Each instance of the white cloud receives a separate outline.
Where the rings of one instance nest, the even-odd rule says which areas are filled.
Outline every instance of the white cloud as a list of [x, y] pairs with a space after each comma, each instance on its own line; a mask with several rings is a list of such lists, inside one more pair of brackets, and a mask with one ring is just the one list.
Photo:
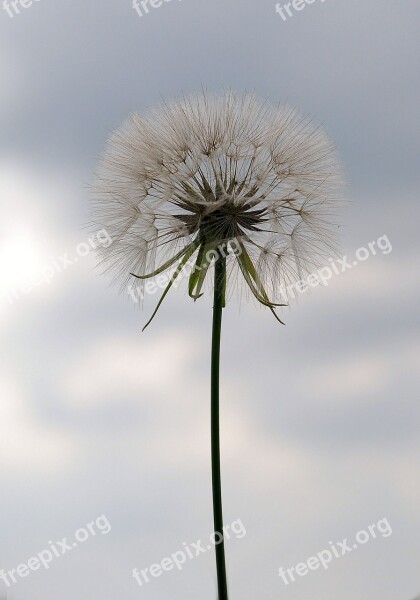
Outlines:
[[196, 340], [182, 331], [173, 330], [152, 338], [138, 337], [138, 341], [131, 338], [113, 336], [105, 337], [95, 341], [78, 355], [72, 363], [65, 366], [62, 371], [60, 384], [65, 394], [66, 401], [71, 407], [81, 409], [101, 405], [104, 397], [113, 397], [118, 405], [122, 395], [133, 395], [136, 401], [146, 394], [152, 394], [156, 402], [170, 402], [177, 393], [177, 389], [193, 383], [197, 377], [194, 371], [195, 358], [199, 349]]
[[68, 438], [59, 431], [41, 425], [31, 413], [23, 392], [15, 381], [10, 381], [4, 375], [0, 377], [1, 384], [0, 391], [0, 464], [14, 473], [18, 470], [28, 472], [34, 469], [45, 471], [55, 470], [69, 464], [75, 456], [74, 447]]
[[404, 369], [411, 365], [414, 370], [420, 356], [420, 350], [417, 345], [407, 341], [399, 345], [398, 357], [391, 348], [378, 349], [374, 352], [359, 354], [333, 362], [315, 365], [305, 371], [305, 378], [301, 379], [299, 385], [302, 391], [306, 395], [328, 403], [336, 403], [337, 399], [350, 399], [353, 404], [356, 399], [375, 392], [385, 391], [393, 381], [400, 377]]

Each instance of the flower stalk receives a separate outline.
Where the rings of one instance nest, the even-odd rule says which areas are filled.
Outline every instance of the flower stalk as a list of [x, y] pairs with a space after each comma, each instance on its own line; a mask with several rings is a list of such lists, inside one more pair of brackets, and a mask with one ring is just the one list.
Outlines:
[[212, 334], [211, 367], [211, 454], [214, 528], [218, 590], [218, 600], [228, 600], [223, 524], [222, 493], [220, 455], [220, 395], [219, 390], [220, 356], [222, 313], [225, 302], [226, 272], [226, 258], [219, 254], [215, 262], [213, 315]]

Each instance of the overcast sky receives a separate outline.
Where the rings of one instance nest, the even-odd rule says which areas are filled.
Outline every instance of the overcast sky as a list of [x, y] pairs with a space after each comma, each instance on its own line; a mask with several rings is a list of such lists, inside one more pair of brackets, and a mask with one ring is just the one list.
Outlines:
[[[286, 101], [321, 123], [336, 143], [348, 182], [341, 231], [342, 252], [352, 262], [358, 249], [382, 237], [382, 250], [302, 297], [283, 313], [287, 327], [278, 326], [268, 311], [232, 301], [225, 310], [222, 359], [222, 440], [225, 522], [241, 521], [247, 532], [226, 543], [231, 600], [336, 600], [412, 600], [420, 590], [420, 564], [419, 247], [419, 16], [419, 1], [316, 0], [284, 21], [271, 0], [172, 0], [140, 17], [129, 0], [37, 0], [30, 6], [0, 7], [0, 321], [3, 337], [0, 352], [0, 570], [11, 571], [65, 537], [73, 543], [76, 531], [95, 521], [96, 534], [10, 586], [0, 580], [0, 594], [9, 600], [216, 599], [214, 556], [210, 550], [140, 587], [132, 577], [132, 568], [144, 569], [201, 538], [206, 547], [212, 530], [209, 442], [209, 358], [211, 299], [192, 303], [182, 286], [168, 296], [152, 326], [142, 335], [141, 329], [157, 298], [147, 298], [144, 312], [96, 272], [94, 251], [81, 255], [87, 244], [88, 185], [107, 136], [133, 110], [144, 111], [161, 100], [204, 88], [210, 92], [230, 88], [253, 91], [272, 102]], [[277, 574], [347, 538], [352, 546], [358, 532], [384, 519], [391, 525], [392, 535], [380, 535], [287, 586]], [[41, 271], [45, 280], [30, 283]]]

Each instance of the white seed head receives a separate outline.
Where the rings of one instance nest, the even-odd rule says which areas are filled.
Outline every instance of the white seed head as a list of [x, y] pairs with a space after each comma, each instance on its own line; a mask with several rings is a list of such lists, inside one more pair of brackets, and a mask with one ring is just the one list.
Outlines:
[[[288, 106], [272, 106], [251, 95], [227, 92], [219, 96], [208, 96], [203, 93], [161, 106], [143, 117], [134, 112], [110, 138], [96, 175], [92, 215], [95, 226], [105, 229], [113, 240], [112, 244], [99, 250], [101, 263], [126, 285], [133, 274], [145, 275], [175, 256], [199, 237], [222, 244], [234, 239], [239, 240], [256, 269], [262, 286], [273, 303], [281, 299], [281, 291], [321, 265], [334, 251], [337, 226], [335, 219], [341, 188], [340, 171], [331, 142], [321, 130]], [[228, 285], [235, 287], [243, 277], [236, 257], [231, 252], [228, 256]]]

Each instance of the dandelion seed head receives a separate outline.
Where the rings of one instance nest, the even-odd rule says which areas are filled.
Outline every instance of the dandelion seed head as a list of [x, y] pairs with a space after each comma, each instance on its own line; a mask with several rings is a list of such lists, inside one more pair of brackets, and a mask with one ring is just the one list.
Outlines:
[[[111, 136], [99, 165], [93, 189], [92, 219], [96, 227], [107, 230], [113, 241], [111, 245], [99, 249], [100, 262], [125, 288], [133, 273], [144, 275], [175, 256], [195, 240], [199, 239], [219, 245], [239, 240], [256, 269], [262, 286], [273, 302], [280, 300], [285, 288], [317, 268], [334, 252], [337, 227], [336, 210], [340, 203], [341, 183], [340, 170], [332, 144], [324, 132], [288, 106], [273, 106], [255, 96], [230, 92], [210, 97], [203, 93], [162, 105], [143, 116], [134, 112]], [[230, 252], [227, 257], [230, 289], [244, 281], [235, 255]]]

